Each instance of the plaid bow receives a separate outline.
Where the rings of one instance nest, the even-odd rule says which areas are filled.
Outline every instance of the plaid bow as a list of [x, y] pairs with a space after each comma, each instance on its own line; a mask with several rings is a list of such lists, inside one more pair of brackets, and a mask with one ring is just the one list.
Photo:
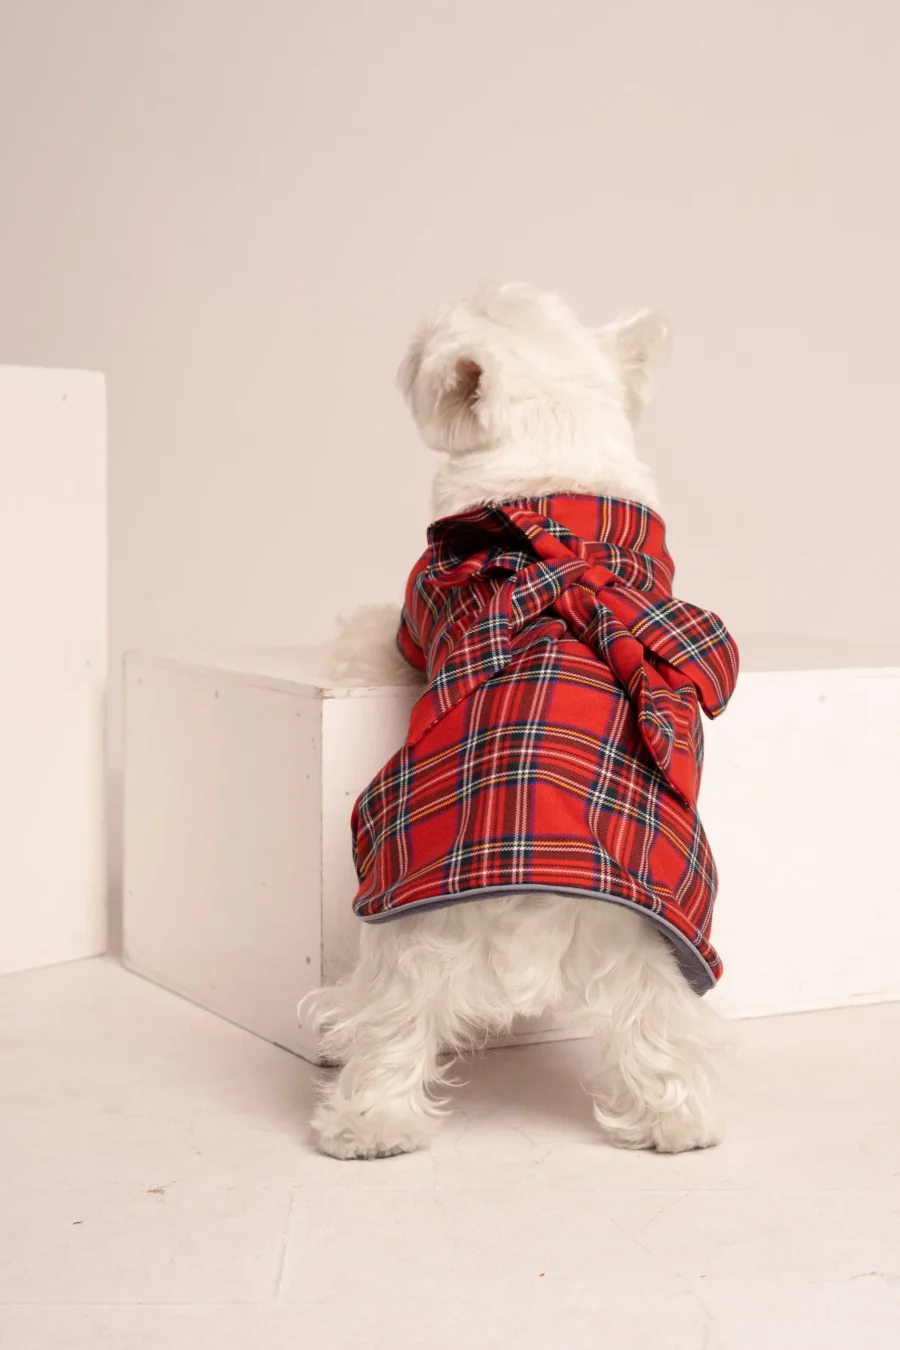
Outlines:
[[[433, 587], [444, 596], [444, 613], [438, 618], [430, 596], [424, 607], [437, 618], [425, 661], [430, 687], [412, 715], [409, 740], [414, 745], [448, 710], [506, 667], [518, 640], [531, 630], [530, 642], [548, 641], [547, 628], [533, 627], [535, 620], [550, 615], [605, 662], [632, 700], [643, 740], [658, 769], [689, 806], [696, 803], [702, 754], [692, 700], [696, 694], [706, 714], [714, 718], [726, 707], [739, 673], [737, 648], [718, 616], [671, 596], [673, 569], [658, 518], [632, 503], [616, 503], [617, 515], [632, 515], [644, 528], [623, 531], [644, 549], [588, 544], [527, 502], [474, 510], [436, 523], [429, 531], [428, 563], [421, 574], [420, 599]], [[462, 591], [458, 597], [447, 594], [454, 587]]]

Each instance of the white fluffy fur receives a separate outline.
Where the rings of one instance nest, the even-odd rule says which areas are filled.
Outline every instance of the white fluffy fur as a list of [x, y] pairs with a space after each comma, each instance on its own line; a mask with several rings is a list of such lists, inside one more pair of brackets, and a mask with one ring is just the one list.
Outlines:
[[650, 396], [649, 369], [665, 340], [666, 326], [658, 315], [640, 310], [594, 332], [584, 327], [561, 298], [521, 284], [481, 287], [471, 299], [443, 308], [417, 333], [399, 373], [400, 384], [427, 445], [448, 455], [435, 480], [434, 503], [436, 515], [451, 514], [480, 503], [554, 492], [603, 492], [658, 506], [651, 472], [634, 454], [634, 422]]
[[[337, 1158], [369, 1158], [409, 1151], [425, 1144], [447, 1104], [434, 1093], [448, 1080], [443, 1051], [459, 1052], [509, 1028], [514, 1019], [548, 1012], [588, 1019], [599, 1033], [594, 1114], [604, 1136], [618, 1146], [674, 1152], [713, 1145], [721, 1136], [715, 1064], [723, 1026], [711, 1006], [691, 991], [655, 928], [639, 914], [594, 899], [532, 893], [491, 898], [361, 926], [359, 958], [350, 976], [306, 1000], [300, 1014], [320, 1027], [324, 1056], [344, 1067], [325, 1084], [313, 1124], [323, 1149]], [[399, 381], [427, 444], [446, 455], [435, 482], [435, 513], [448, 514], [479, 504], [553, 492], [580, 491], [657, 504], [650, 471], [635, 455], [633, 430], [640, 410], [650, 399], [652, 365], [665, 341], [666, 327], [656, 315], [641, 311], [594, 332], [584, 327], [559, 297], [521, 285], [483, 287], [470, 299], [442, 310], [419, 331], [401, 368]], [[348, 683], [400, 683], [416, 678], [395, 650], [398, 610], [389, 606], [364, 610], [344, 625], [333, 650], [336, 674]]]

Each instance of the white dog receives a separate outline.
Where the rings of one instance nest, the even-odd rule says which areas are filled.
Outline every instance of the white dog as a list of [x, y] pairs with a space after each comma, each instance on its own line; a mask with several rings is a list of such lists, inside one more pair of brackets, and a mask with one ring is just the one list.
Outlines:
[[[372, 1158], [413, 1150], [425, 1144], [447, 1105], [434, 1091], [446, 1080], [446, 1052], [460, 1051], [509, 1028], [514, 1019], [548, 1013], [589, 1020], [599, 1037], [593, 1112], [604, 1136], [618, 1146], [674, 1152], [714, 1145], [721, 1133], [716, 1067], [723, 1027], [713, 1008], [694, 989], [671, 936], [620, 892], [601, 898], [572, 887], [492, 885], [464, 903], [400, 906], [392, 922], [363, 923], [357, 965], [346, 979], [317, 993], [300, 1008], [321, 1030], [324, 1057], [343, 1067], [325, 1086], [313, 1124], [323, 1150], [338, 1158]], [[445, 455], [434, 488], [435, 518], [457, 517], [477, 507], [542, 500], [564, 494], [658, 507], [651, 472], [634, 453], [634, 427], [651, 394], [651, 370], [666, 341], [666, 326], [656, 314], [639, 311], [597, 331], [585, 328], [559, 298], [522, 285], [482, 287], [472, 298], [439, 312], [416, 336], [400, 372], [400, 384], [427, 445]], [[398, 611], [376, 607], [345, 623], [334, 654], [343, 680], [359, 684], [425, 679], [397, 650]], [[583, 669], [595, 657], [578, 646]], [[454, 645], [444, 631], [444, 655]], [[501, 582], [487, 580], [491, 596]], [[552, 632], [540, 650], [552, 649]]]

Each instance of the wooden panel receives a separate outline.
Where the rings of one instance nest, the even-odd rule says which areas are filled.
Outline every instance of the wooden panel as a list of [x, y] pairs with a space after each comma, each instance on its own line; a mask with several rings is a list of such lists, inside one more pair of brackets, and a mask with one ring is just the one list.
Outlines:
[[833, 670], [746, 675], [725, 715], [710, 728], [700, 808], [720, 870], [721, 885], [713, 936], [726, 968], [717, 996], [734, 1016], [759, 1015], [900, 999], [900, 919], [893, 854], [900, 820], [900, 794], [895, 767], [900, 760], [900, 671], [873, 670], [862, 672]]
[[0, 367], [0, 608], [4, 655], [0, 665], [0, 973], [101, 953], [106, 944], [106, 877], [104, 828], [106, 620], [106, 468], [104, 379], [95, 373]]
[[132, 657], [127, 662], [126, 701], [125, 880], [125, 961], [129, 966], [281, 1046], [300, 1051], [304, 1045], [295, 1014], [298, 998], [320, 982], [321, 927], [320, 918], [321, 701], [264, 687], [238, 678], [181, 670]]

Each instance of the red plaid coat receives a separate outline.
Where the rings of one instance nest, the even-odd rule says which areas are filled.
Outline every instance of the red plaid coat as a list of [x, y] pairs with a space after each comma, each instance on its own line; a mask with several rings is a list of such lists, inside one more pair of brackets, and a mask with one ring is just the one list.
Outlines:
[[429, 529], [427, 550], [410, 575], [398, 643], [405, 657], [428, 676], [425, 691], [412, 711], [407, 740], [358, 799], [353, 814], [354, 856], [360, 883], [353, 909], [369, 922], [503, 892], [539, 891], [592, 896], [640, 910], [653, 920], [670, 942], [689, 981], [700, 993], [714, 985], [722, 966], [708, 936], [718, 878], [696, 807], [703, 753], [700, 707], [713, 718], [723, 710], [735, 686], [739, 662], [736, 645], [717, 616], [672, 597], [673, 566], [660, 517], [642, 505], [601, 497], [561, 495], [472, 510], [437, 522]]

